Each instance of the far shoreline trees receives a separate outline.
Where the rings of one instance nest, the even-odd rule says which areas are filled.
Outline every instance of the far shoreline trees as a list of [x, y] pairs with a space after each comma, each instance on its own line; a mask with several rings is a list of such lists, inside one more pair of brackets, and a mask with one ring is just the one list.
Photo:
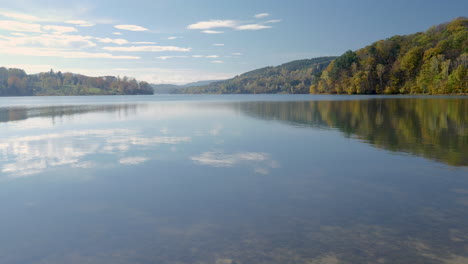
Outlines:
[[91, 77], [79, 74], [56, 72], [52, 71], [41, 73], [28, 75], [25, 71], [21, 69], [0, 67], [0, 96], [37, 96], [92, 95], [126, 95], [149, 94], [153, 94], [153, 90], [149, 83], [143, 81], [139, 82], [133, 78], [125, 77], [106, 76], [98, 77]]

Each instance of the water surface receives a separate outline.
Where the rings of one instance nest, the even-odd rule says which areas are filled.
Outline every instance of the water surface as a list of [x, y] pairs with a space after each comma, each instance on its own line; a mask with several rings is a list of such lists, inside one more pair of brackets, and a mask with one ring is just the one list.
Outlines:
[[461, 97], [283, 96], [148, 96], [13, 98], [0, 98], [0, 263], [60, 264], [65, 263], [142, 263], [213, 263], [217, 264], [278, 263], [468, 263], [468, 99]]

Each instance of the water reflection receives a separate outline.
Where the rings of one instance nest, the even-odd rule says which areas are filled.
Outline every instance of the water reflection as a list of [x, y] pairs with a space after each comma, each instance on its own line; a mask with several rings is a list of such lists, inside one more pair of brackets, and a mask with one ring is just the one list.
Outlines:
[[221, 167], [228, 168], [236, 166], [243, 164], [254, 165], [255, 167], [254, 172], [260, 174], [266, 175], [270, 173], [270, 169], [278, 168], [279, 166], [278, 162], [272, 159], [269, 154], [265, 153], [247, 152], [238, 153], [232, 154], [225, 154], [221, 152], [211, 151], [213, 152], [205, 152], [199, 155], [193, 156], [192, 155], [191, 160], [197, 164], [204, 165], [214, 167]]
[[456, 166], [468, 166], [468, 99], [443, 99], [403, 98], [401, 99], [384, 99], [332, 101], [282, 102], [251, 102], [239, 103], [237, 106], [240, 111], [254, 117], [269, 120], [275, 120], [296, 126], [306, 126], [324, 128], [336, 128], [343, 132], [346, 137], [354, 136], [377, 147], [383, 148], [393, 151], [405, 152], [415, 155], [439, 161]]
[[[468, 262], [468, 181], [465, 168], [441, 166], [435, 160], [458, 166], [466, 166], [466, 99], [390, 99], [290, 102], [283, 101], [179, 101], [100, 105], [34, 107], [7, 111], [9, 118], [0, 125], [0, 235], [0, 262], [16, 264], [107, 263], [181, 263], [217, 264], [250, 263], [418, 263], [422, 264], [463, 263]], [[422, 159], [390, 153], [379, 148], [428, 158]], [[40, 121], [63, 120], [41, 128]]]
[[[424, 157], [456, 166], [468, 166], [468, 135], [467, 122], [468, 104], [466, 99], [437, 99], [405, 98], [400, 99], [343, 100], [337, 101], [295, 101], [225, 102], [221, 103], [217, 102], [157, 105], [141, 104], [68, 105], [64, 106], [0, 108], [0, 122], [26, 121], [21, 125], [28, 128], [35, 123], [35, 118], [46, 118], [52, 120], [63, 117], [97, 113], [110, 113], [129, 117], [146, 114], [149, 120], [160, 119], [165, 116], [170, 119], [172, 113], [183, 116], [189, 113], [204, 112], [236, 111], [256, 118], [279, 121], [294, 126], [337, 129], [343, 132], [346, 137], [356, 137], [377, 147]], [[15, 177], [37, 174], [48, 168], [67, 165], [82, 168], [90, 168], [94, 162], [86, 160], [86, 156], [97, 153], [123, 153], [129, 151], [132, 146], [148, 146], [160, 144], [169, 144], [190, 143], [193, 136], [211, 136], [215, 138], [218, 145], [225, 141], [219, 134], [225, 129], [223, 124], [217, 123], [203, 133], [196, 131], [188, 131], [192, 136], [168, 136], [171, 131], [165, 126], [159, 128], [160, 136], [143, 136], [140, 131], [132, 129], [89, 129], [38, 134], [20, 137], [11, 137], [3, 136], [0, 140], [0, 159], [3, 163], [1, 172]], [[241, 164], [253, 163], [254, 171], [261, 174], [266, 174], [278, 165], [266, 153], [244, 152], [225, 154], [221, 150], [203, 152], [189, 157], [195, 164], [217, 167], [231, 167]], [[135, 165], [146, 162], [150, 158], [137, 156], [120, 158], [118, 164]]]
[[145, 105], [129, 104], [116, 104], [98, 105], [94, 104], [92, 105], [66, 105], [60, 106], [24, 107], [0, 107], [0, 122], [7, 122], [25, 120], [29, 118], [41, 117], [45, 117], [53, 119], [57, 118], [61, 118], [65, 116], [72, 116], [82, 114], [97, 112], [119, 113], [123, 115], [135, 115], [137, 107], [141, 108]]
[[[92, 130], [86, 130], [64, 131], [60, 133], [50, 133], [30, 136], [16, 137], [8, 137], [0, 139], [0, 159], [1, 173], [10, 177], [18, 177], [34, 175], [55, 167], [65, 166], [69, 166], [77, 168], [90, 168], [98, 164], [93, 160], [87, 160], [90, 156], [107, 153], [123, 155], [135, 146], [150, 146], [164, 144], [177, 144], [191, 141], [191, 137], [176, 137], [164, 136], [144, 137], [138, 130], [124, 129], [96, 129]], [[140, 164], [150, 159], [147, 157], [126, 157], [119, 160], [119, 164]]]

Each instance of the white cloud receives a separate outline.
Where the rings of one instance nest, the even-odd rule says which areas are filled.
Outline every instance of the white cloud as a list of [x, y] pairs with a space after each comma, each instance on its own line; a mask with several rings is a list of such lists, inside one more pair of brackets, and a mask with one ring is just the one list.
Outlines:
[[25, 36], [29, 36], [27, 34], [15, 32], [12, 32], [11, 35], [23, 37]]
[[214, 46], [218, 46], [221, 47], [226, 45], [224, 44], [218, 43], [216, 44], [211, 44]]
[[235, 28], [237, 30], [242, 30], [240, 31], [247, 30], [257, 30], [273, 28], [270, 26], [268, 26], [260, 24], [248, 24], [246, 25], [242, 25]]
[[217, 28], [233, 28], [237, 26], [238, 22], [234, 20], [211, 20], [207, 21], [202, 21], [192, 24], [187, 27], [189, 29], [196, 29], [205, 30]]
[[[21, 13], [10, 11], [0, 10], [0, 16], [6, 17], [12, 19], [27, 22], [53, 22], [71, 24], [81, 27], [90, 27], [95, 25], [95, 23], [89, 21], [77, 19], [69, 19], [72, 17], [76, 17], [76, 15], [81, 13], [80, 10], [76, 10], [69, 12], [69, 10], [63, 10], [63, 9], [59, 11], [58, 9], [53, 10], [49, 9], [45, 9], [35, 10], [35, 13], [40, 13], [44, 16], [37, 16]], [[106, 21], [102, 20], [103, 21], [99, 23], [108, 24]]]
[[[218, 34], [225, 33], [222, 31], [216, 31], [211, 29], [224, 28], [228, 28], [242, 31], [245, 30], [258, 30], [271, 28], [271, 26], [263, 25], [269, 23], [276, 23], [281, 21], [279, 20], [271, 20], [264, 23], [248, 24], [244, 24], [240, 21], [234, 20], [211, 20], [207, 21], [202, 21], [192, 24], [187, 27], [189, 29], [196, 29], [203, 30], [200, 32], [207, 34]], [[268, 16], [267, 12], [261, 14], [255, 15], [259, 18]]]
[[9, 46], [17, 48], [20, 46], [25, 46], [41, 48], [84, 48], [93, 47], [97, 45], [90, 40], [94, 37], [87, 36], [75, 35], [44, 34], [39, 35], [30, 36], [8, 37], [3, 37], [3, 41], [0, 40], [0, 47], [7, 47]]
[[120, 32], [114, 32], [111, 34], [118, 35], [122, 35], [122, 33]]
[[192, 55], [192, 58], [218, 58], [221, 56], [217, 55]]
[[137, 52], [161, 52], [168, 51], [183, 52], [187, 52], [191, 51], [191, 48], [184, 48], [173, 46], [132, 46], [130, 47], [103, 47], [104, 50], [113, 51]]
[[[133, 60], [136, 59], [140, 59], [140, 57], [134, 56], [118, 56], [108, 53], [100, 53], [80, 52], [65, 52], [55, 51], [57, 57], [70, 58], [91, 58], [112, 59], [129, 59]], [[47, 52], [42, 55], [46, 56], [50, 56], [52, 55], [54, 51], [50, 52]]]
[[23, 32], [28, 32], [41, 33], [41, 26], [40, 24], [36, 24], [26, 23], [16, 21], [4, 20], [0, 20], [0, 30], [14, 31]]
[[[32, 73], [45, 72], [55, 67], [51, 65], [41, 64], [6, 64], [8, 65], [3, 65], [7, 68], [16, 68], [25, 70], [28, 73]], [[43, 125], [44, 124], [42, 120], [41, 121], [41, 125]]]
[[76, 28], [72, 27], [63, 26], [51, 25], [47, 25], [42, 27], [45, 31], [51, 31], [55, 34], [60, 34], [76, 32], [78, 31]]
[[157, 44], [154, 42], [130, 42], [124, 39], [120, 39], [102, 38], [97, 37], [95, 38], [98, 42], [103, 43], [111, 43], [119, 45], [130, 44], [137, 44], [141, 45], [145, 44], [149, 45], [148, 44], [152, 45], [153, 44]]
[[188, 56], [160, 56], [155, 58], [162, 60], [166, 60], [176, 58], [188, 58]]
[[131, 42], [131, 44], [146, 45], [153, 45], [157, 43], [155, 42]]
[[170, 40], [174, 40], [179, 38], [180, 37], [171, 36], [166, 39]]
[[256, 18], [264, 18], [269, 16], [271, 14], [267, 13], [260, 13], [253, 16]]
[[225, 31], [220, 31], [208, 30], [204, 30], [200, 32], [203, 32], [201, 33], [210, 34], [223, 34], [224, 32]]
[[233, 56], [240, 56], [244, 54], [241, 53], [232, 53]]
[[217, 60], [215, 61], [211, 61], [211, 63], [220, 64], [225, 63], [223, 61]]
[[148, 158], [144, 157], [127, 157], [119, 160], [119, 163], [125, 165], [137, 165], [145, 162], [149, 160]]
[[44, 16], [39, 16], [22, 13], [17, 12], [9, 10], [0, 10], [0, 16], [16, 20], [27, 22], [61, 22], [65, 21], [69, 18], [64, 17], [72, 17], [72, 12], [74, 11], [70, 12], [63, 10], [65, 12], [58, 12], [58, 9], [53, 9], [47, 8], [49, 9], [35, 9], [34, 12], [36, 14], [41, 14]]
[[278, 20], [269, 20], [265, 22], [264, 23], [264, 24], [271, 23], [278, 23], [282, 21], [283, 20], [276, 19]]
[[72, 24], [82, 27], [91, 27], [95, 25], [96, 24], [88, 21], [82, 20], [69, 20], [64, 22], [68, 24]]
[[39, 21], [40, 19], [38, 17], [26, 14], [18, 13], [14, 12], [0, 11], [0, 15], [17, 20], [30, 21]]
[[148, 31], [148, 29], [144, 27], [136, 25], [115, 25], [114, 27], [118, 29], [132, 31]]
[[82, 20], [68, 20], [63, 23], [78, 25], [85, 24], [89, 23], [89, 22]]
[[76, 51], [66, 51], [59, 49], [45, 49], [41, 48], [19, 47], [2, 47], [0, 42], [0, 53], [12, 55], [11, 54], [26, 56], [52, 57], [71, 58], [88, 58], [111, 59], [140, 59], [140, 57], [134, 56], [118, 56], [108, 53], [96, 53]]
[[95, 38], [99, 41], [97, 42], [106, 43], [111, 43], [119, 45], [128, 44], [129, 42], [127, 40], [123, 39], [119, 39], [103, 38]]

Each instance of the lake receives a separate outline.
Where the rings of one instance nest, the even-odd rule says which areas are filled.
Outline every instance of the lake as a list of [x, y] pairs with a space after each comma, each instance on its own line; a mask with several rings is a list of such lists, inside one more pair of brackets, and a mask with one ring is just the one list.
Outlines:
[[46, 97], [0, 98], [0, 263], [11, 264], [88, 264], [211, 263], [215, 264], [280, 263], [333, 264], [338, 263], [444, 263], [453, 264], [468, 263], [468, 97], [413, 97], [274, 95], [161, 95], [157, 96]]

